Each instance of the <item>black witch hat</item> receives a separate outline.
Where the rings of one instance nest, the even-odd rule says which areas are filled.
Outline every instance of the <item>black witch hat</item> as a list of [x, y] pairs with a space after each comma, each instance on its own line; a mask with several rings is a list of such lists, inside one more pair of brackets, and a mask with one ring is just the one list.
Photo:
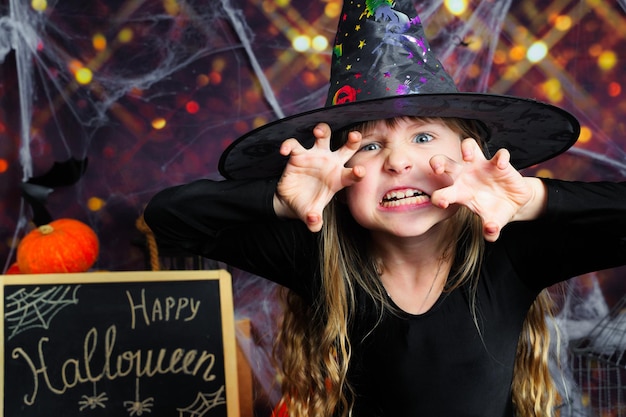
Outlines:
[[493, 154], [500, 148], [507, 148], [511, 154], [511, 162], [518, 170], [549, 159], [564, 152], [574, 144], [581, 129], [576, 118], [561, 108], [531, 99], [504, 95], [459, 92], [454, 82], [431, 50], [419, 17], [411, 0], [390, 0], [368, 1], [345, 0], [339, 22], [333, 50], [330, 85], [325, 107], [283, 118], [260, 127], [240, 137], [225, 150], [219, 162], [220, 173], [228, 179], [279, 177], [288, 159], [278, 153], [283, 140], [294, 137], [306, 147], [313, 146], [312, 128], [319, 122], [328, 123], [333, 131], [361, 122], [402, 116], [451, 117], [478, 120], [486, 130], [488, 151]]

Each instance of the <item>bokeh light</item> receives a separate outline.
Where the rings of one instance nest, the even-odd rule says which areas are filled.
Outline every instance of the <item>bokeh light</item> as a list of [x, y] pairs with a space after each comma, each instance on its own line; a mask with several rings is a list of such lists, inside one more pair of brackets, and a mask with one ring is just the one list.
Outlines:
[[448, 11], [454, 15], [458, 16], [461, 15], [467, 10], [468, 6], [468, 0], [444, 0], [444, 4]]
[[107, 42], [106, 38], [103, 34], [99, 33], [93, 36], [92, 40], [92, 44], [95, 50], [100, 51], [106, 50]]
[[615, 52], [611, 50], [603, 51], [598, 58], [598, 64], [601, 69], [605, 71], [608, 71], [614, 68], [617, 63], [617, 56]]
[[84, 85], [88, 84], [92, 81], [93, 77], [93, 73], [92, 72], [89, 68], [83, 67], [77, 70], [75, 74], [75, 77], [78, 83]]
[[192, 100], [188, 102], [187, 102], [185, 106], [187, 112], [191, 114], [194, 114], [198, 112], [199, 110], [199, 105], [196, 101]]
[[46, 10], [47, 8], [47, 1], [45, 0], [32, 0], [31, 2], [31, 6], [35, 11], [42, 12]]
[[539, 41], [534, 43], [529, 47], [526, 55], [528, 60], [533, 63], [539, 62], [545, 58], [547, 54], [548, 50], [547, 46], [543, 41]]
[[165, 118], [163, 118], [159, 117], [152, 120], [151, 124], [154, 129], [156, 130], [160, 130], [164, 128], [167, 124], [167, 122]]
[[292, 42], [293, 47], [296, 51], [301, 52], [307, 51], [310, 48], [311, 44], [311, 40], [308, 36], [304, 35], [299, 35], [294, 38]]
[[93, 212], [99, 211], [100, 210], [105, 206], [105, 202], [106, 201], [101, 198], [97, 197], [92, 197], [88, 199], [87, 204], [89, 210]]

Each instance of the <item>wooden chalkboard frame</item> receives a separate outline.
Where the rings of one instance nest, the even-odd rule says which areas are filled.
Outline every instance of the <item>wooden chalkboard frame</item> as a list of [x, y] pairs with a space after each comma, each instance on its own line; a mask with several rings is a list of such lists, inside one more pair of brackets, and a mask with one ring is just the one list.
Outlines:
[[[165, 285], [175, 285], [188, 291], [183, 285], [211, 285], [210, 290], [205, 286], [203, 291], [214, 293], [214, 286], [217, 282], [219, 294], [212, 294], [211, 297], [218, 297], [219, 305], [212, 308], [220, 309], [217, 313], [219, 322], [213, 325], [221, 327], [221, 341], [222, 352], [217, 352], [223, 354], [223, 375], [221, 365], [215, 371], [224, 381], [223, 397], [228, 400], [219, 403], [221, 410], [228, 417], [239, 417], [239, 399], [237, 373], [237, 349], [235, 333], [234, 311], [231, 276], [226, 270], [195, 270], [193, 271], [146, 271], [75, 273], [66, 274], [10, 275], [0, 276], [0, 294], [3, 305], [0, 315], [2, 319], [0, 326], [0, 408], [2, 417], [13, 417], [7, 415], [7, 404], [6, 391], [12, 380], [11, 375], [7, 376], [6, 355], [12, 353], [5, 351], [7, 347], [7, 299], [4, 292], [8, 289], [15, 293], [22, 289], [17, 287], [31, 288], [62, 286], [73, 288], [95, 285], [92, 289], [104, 289], [104, 292], [117, 290], [117, 287], [131, 285], [157, 289]], [[81, 412], [80, 415], [90, 416], [107, 415], [104, 403], [91, 403], [80, 401], [82, 411], [94, 411], [90, 413]], [[142, 409], [133, 409], [129, 403], [128, 414], [132, 416], [142, 415]], [[216, 414], [204, 411], [199, 414], [195, 409], [190, 415], [209, 417]], [[143, 414], [156, 417], [160, 414], [148, 408], [144, 410]], [[32, 376], [36, 376], [35, 366], [31, 365]], [[188, 358], [178, 360], [179, 364]], [[176, 359], [169, 359], [171, 364]], [[93, 398], [82, 395], [86, 399]], [[40, 352], [44, 348], [39, 347]], [[148, 407], [153, 405], [149, 402]]]

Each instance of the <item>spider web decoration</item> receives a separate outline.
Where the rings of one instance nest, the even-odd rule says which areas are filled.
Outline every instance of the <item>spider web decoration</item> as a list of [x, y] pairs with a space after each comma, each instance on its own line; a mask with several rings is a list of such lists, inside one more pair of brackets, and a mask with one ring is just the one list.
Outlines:
[[5, 320], [8, 331], [8, 340], [21, 333], [34, 328], [39, 328], [48, 329], [53, 318], [64, 308], [69, 306], [78, 304], [78, 299], [76, 295], [80, 285], [70, 285], [62, 286], [56, 286], [43, 290], [39, 287], [31, 288], [21, 288], [6, 297], [5, 316]]
[[217, 406], [226, 404], [226, 400], [224, 397], [224, 386], [222, 385], [216, 392], [208, 394], [199, 392], [196, 397], [196, 398], [192, 404], [185, 408], [179, 408], [179, 417], [201, 417]]

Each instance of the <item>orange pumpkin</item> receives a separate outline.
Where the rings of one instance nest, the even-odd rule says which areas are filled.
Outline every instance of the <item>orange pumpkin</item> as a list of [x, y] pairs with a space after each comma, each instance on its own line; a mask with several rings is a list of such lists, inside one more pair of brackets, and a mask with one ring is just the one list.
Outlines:
[[98, 256], [99, 250], [99, 242], [96, 234], [89, 226], [75, 219], [64, 218], [56, 220], [32, 230], [20, 241], [17, 251], [17, 262], [21, 273], [28, 274], [47, 273], [84, 272], [93, 266]]

